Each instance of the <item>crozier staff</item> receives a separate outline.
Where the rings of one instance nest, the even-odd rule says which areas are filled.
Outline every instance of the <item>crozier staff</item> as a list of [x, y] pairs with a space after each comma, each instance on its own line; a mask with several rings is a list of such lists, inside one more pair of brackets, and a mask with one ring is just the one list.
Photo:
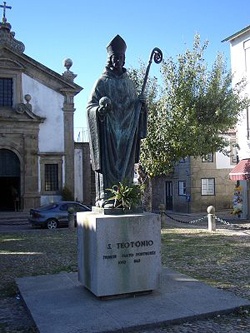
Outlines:
[[146, 137], [147, 119], [147, 109], [143, 95], [138, 96], [134, 83], [129, 77], [124, 67], [125, 63], [126, 42], [118, 35], [107, 45], [108, 61], [104, 72], [94, 85], [87, 107], [90, 142], [90, 150], [92, 163], [92, 167], [95, 172], [96, 190], [96, 206], [103, 207], [110, 207], [110, 203], [107, 203], [108, 195], [105, 191], [116, 183], [125, 181], [132, 184], [134, 175], [134, 164], [139, 161], [139, 157], [140, 139]]

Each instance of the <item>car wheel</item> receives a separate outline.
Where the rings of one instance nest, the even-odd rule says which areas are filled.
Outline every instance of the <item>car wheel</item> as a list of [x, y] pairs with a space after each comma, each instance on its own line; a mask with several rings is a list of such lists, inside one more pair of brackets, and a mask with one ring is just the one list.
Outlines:
[[54, 229], [58, 228], [58, 221], [55, 219], [51, 219], [49, 220], [48, 220], [47, 224], [47, 228], [50, 229]]

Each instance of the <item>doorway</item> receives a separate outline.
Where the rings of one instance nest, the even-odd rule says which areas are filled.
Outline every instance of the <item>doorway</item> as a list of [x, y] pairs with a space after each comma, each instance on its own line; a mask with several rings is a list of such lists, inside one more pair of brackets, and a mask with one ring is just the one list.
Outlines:
[[165, 186], [165, 196], [166, 206], [166, 210], [173, 210], [173, 186], [172, 181], [166, 181]]
[[15, 153], [10, 150], [6, 149], [0, 149], [0, 211], [18, 211], [20, 208], [20, 163], [19, 159]]

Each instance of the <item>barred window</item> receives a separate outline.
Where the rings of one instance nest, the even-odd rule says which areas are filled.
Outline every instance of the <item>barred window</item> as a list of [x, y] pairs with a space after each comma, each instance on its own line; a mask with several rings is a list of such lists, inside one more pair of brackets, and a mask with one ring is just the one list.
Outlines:
[[202, 179], [201, 180], [201, 189], [202, 195], [209, 195], [214, 196], [215, 194], [215, 179], [213, 178], [204, 178]]
[[12, 78], [0, 78], [0, 106], [12, 106], [13, 92], [13, 82]]
[[56, 191], [59, 189], [58, 186], [58, 164], [45, 164], [45, 191]]

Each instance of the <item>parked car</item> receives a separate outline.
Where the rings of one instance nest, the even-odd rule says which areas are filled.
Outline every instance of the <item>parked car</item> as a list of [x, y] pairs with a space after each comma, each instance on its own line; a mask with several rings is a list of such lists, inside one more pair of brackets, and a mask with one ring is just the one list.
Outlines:
[[50, 229], [54, 229], [63, 226], [68, 226], [69, 222], [69, 209], [73, 208], [75, 219], [75, 226], [76, 224], [76, 212], [84, 212], [91, 211], [91, 208], [78, 202], [72, 201], [61, 201], [45, 205], [35, 209], [30, 209], [29, 222], [34, 226], [39, 226]]

